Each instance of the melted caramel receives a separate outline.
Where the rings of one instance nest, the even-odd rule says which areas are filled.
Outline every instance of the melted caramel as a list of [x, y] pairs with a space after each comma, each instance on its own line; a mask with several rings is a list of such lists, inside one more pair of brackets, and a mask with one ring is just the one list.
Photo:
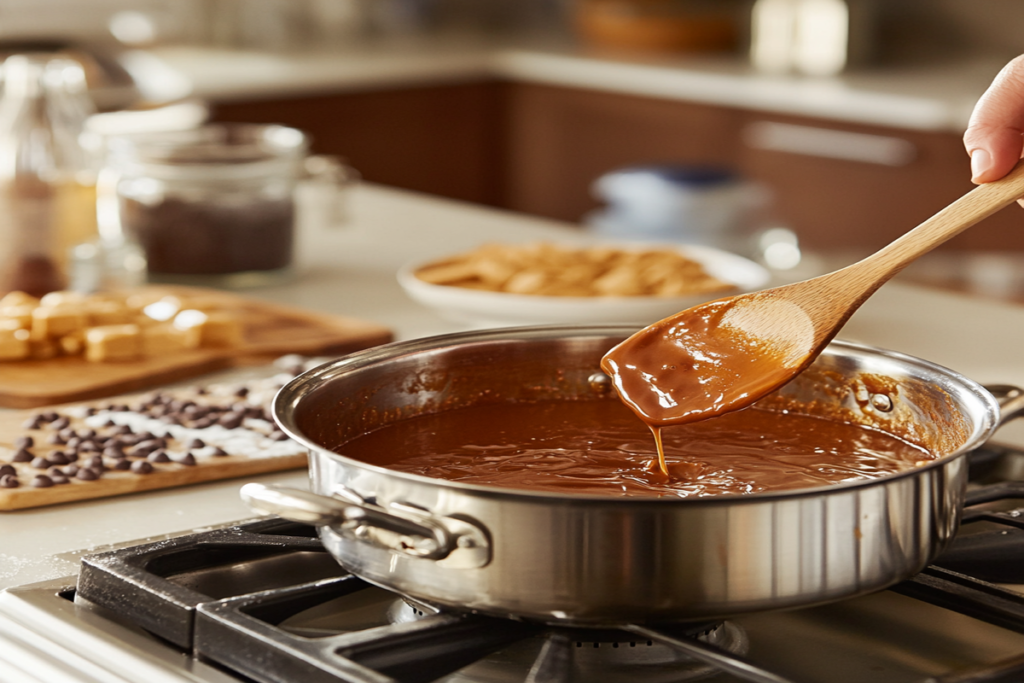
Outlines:
[[515, 489], [622, 496], [706, 496], [804, 488], [875, 478], [910, 468], [933, 457], [924, 450], [879, 431], [824, 419], [752, 408], [695, 423], [668, 428], [662, 432], [668, 477], [658, 468], [655, 449], [645, 424], [620, 401], [610, 399], [481, 405], [403, 420], [358, 437], [337, 449], [339, 453], [360, 461], [434, 478]]
[[[813, 339], [813, 331], [802, 312], [786, 300], [765, 298], [751, 305], [745, 299], [724, 299], [692, 308], [645, 328], [608, 352], [602, 360], [601, 366], [611, 377], [620, 396], [652, 430], [656, 443], [660, 443], [659, 428], [702, 420], [746, 407], [793, 377], [807, 359]], [[667, 474], [664, 455], [658, 450], [662, 471]], [[787, 323], [780, 327], [779, 319]]]

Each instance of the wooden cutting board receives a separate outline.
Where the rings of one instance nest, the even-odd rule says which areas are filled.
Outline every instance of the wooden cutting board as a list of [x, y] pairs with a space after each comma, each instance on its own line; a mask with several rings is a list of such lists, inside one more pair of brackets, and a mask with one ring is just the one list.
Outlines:
[[60, 356], [52, 359], [0, 362], [0, 407], [28, 408], [75, 401], [81, 401], [143, 389], [185, 379], [227, 367], [262, 364], [282, 355], [294, 353], [308, 356], [342, 354], [388, 342], [393, 338], [390, 329], [376, 323], [339, 316], [321, 314], [273, 304], [223, 291], [184, 287], [160, 287], [161, 291], [188, 296], [201, 296], [223, 308], [238, 311], [245, 325], [245, 341], [241, 346], [229, 348], [205, 348], [131, 361], [93, 363], [80, 356]]
[[[27, 411], [0, 411], [0, 512], [86, 500], [304, 467], [308, 461], [303, 447], [278, 433], [267, 412], [270, 400], [282, 381], [280, 377], [233, 385], [189, 387], [114, 398], [96, 402], [66, 405]], [[179, 409], [170, 420], [159, 414], [159, 405], [168, 405], [172, 399], [212, 409], [206, 416], [229, 415], [241, 406], [255, 412], [263, 411], [263, 418], [247, 418], [242, 424], [227, 428], [217, 423], [203, 428]], [[128, 441], [116, 447], [124, 454], [123, 461], [147, 467], [147, 473], [117, 469], [118, 458], [110, 456], [111, 437]], [[165, 439], [159, 448], [167, 458], [156, 458], [153, 451], [137, 450], [132, 441], [142, 435]], [[18, 459], [18, 438], [31, 437], [33, 444], [26, 449], [33, 457], [47, 459], [48, 463]], [[4, 486], [3, 468], [15, 470], [17, 487]], [[48, 414], [67, 421], [67, 425], [38, 418]], [[81, 477], [77, 471], [88, 467], [96, 477]], [[157, 395], [167, 402], [147, 407]], [[63, 443], [50, 443], [54, 436], [64, 433]], [[54, 467], [67, 477], [63, 483], [55, 476]], [[69, 429], [80, 441], [68, 442]], [[246, 397], [238, 397], [239, 387], [245, 387]], [[90, 441], [95, 448], [81, 447], [83, 441]], [[128, 425], [133, 432], [117, 436]], [[100, 468], [94, 464], [97, 457], [104, 463]]]

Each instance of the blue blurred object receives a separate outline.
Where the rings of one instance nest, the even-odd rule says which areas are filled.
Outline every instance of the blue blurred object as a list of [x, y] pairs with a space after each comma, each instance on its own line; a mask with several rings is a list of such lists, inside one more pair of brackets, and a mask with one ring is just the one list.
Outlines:
[[586, 216], [584, 222], [594, 234], [619, 239], [680, 242], [732, 249], [742, 240], [749, 224], [751, 214], [765, 202], [765, 194], [758, 186], [723, 168], [673, 165], [652, 165], [625, 168], [610, 172], [597, 179], [592, 188], [595, 197], [605, 202], [607, 206]]

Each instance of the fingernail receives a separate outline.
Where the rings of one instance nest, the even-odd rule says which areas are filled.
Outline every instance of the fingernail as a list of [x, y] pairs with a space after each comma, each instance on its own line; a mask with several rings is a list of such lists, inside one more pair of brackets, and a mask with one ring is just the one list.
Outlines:
[[977, 183], [979, 178], [985, 174], [991, 167], [991, 156], [986, 150], [978, 148], [971, 152], [971, 165], [973, 180]]

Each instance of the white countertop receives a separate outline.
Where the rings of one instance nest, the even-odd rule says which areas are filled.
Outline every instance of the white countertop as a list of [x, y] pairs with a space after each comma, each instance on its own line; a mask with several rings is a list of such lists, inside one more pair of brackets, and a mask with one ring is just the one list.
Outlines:
[[[331, 228], [303, 227], [300, 238], [298, 278], [285, 286], [249, 291], [250, 295], [302, 307], [374, 320], [393, 327], [399, 340], [454, 331], [459, 329], [405, 297], [395, 280], [395, 271], [406, 261], [474, 246], [487, 241], [525, 241], [579, 234], [558, 223], [365, 184], [352, 191], [349, 224]], [[76, 552], [235, 521], [252, 516], [237, 497], [243, 479], [30, 510], [0, 513], [0, 588], [60, 577], [77, 572]], [[1024, 358], [1019, 350], [1024, 333], [1024, 307], [930, 290], [894, 282], [883, 287], [853, 316], [840, 337], [900, 351], [943, 364], [983, 383], [1024, 383]], [[305, 472], [290, 472], [251, 478], [303, 486]], [[1024, 445], [1024, 432], [1012, 426], [1001, 431], [1000, 440]]]
[[565, 37], [510, 39], [442, 35], [416, 38], [356, 41], [327, 52], [268, 53], [188, 47], [167, 47], [154, 50], [157, 57], [185, 78], [195, 96], [217, 102], [460, 82], [493, 78], [728, 106], [763, 111], [927, 131], [963, 132], [973, 105], [1003, 64], [989, 59], [975, 58], [913, 66], [883, 66], [859, 69], [835, 78], [766, 75], [755, 71], [742, 56], [722, 55], [643, 56], [581, 46]]

